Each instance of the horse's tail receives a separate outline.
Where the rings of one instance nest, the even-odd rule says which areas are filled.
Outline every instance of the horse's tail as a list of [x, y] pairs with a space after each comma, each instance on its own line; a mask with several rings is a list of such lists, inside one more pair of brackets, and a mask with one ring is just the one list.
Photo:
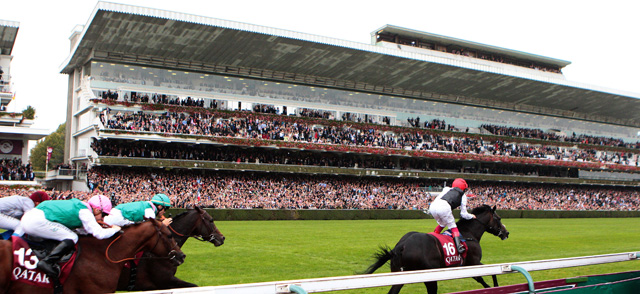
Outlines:
[[379, 250], [375, 253], [374, 254], [373, 256], [376, 260], [376, 262], [371, 265], [363, 272], [360, 274], [370, 274], [374, 272], [379, 268], [388, 262], [394, 255], [393, 250], [392, 250], [387, 246], [380, 246]]

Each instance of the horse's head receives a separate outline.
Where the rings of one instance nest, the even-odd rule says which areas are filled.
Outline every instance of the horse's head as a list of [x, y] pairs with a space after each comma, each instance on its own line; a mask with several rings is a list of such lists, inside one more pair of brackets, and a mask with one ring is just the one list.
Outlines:
[[223, 245], [226, 238], [219, 230], [216, 226], [212, 217], [206, 211], [199, 207], [195, 207], [195, 209], [198, 213], [200, 221], [197, 225], [191, 235], [196, 238], [199, 237], [204, 241], [209, 242], [213, 244], [217, 247]]
[[138, 238], [146, 238], [146, 242], [140, 246], [140, 250], [149, 252], [159, 257], [165, 257], [172, 261], [175, 265], [179, 265], [183, 263], [186, 256], [181, 250], [174, 239], [171, 236], [171, 231], [159, 221], [153, 219], [149, 219], [137, 226], [139, 231], [137, 233]]
[[179, 244], [183, 244], [186, 240], [187, 237], [192, 237], [198, 240], [213, 243], [216, 247], [223, 245], [226, 237], [221, 233], [214, 223], [213, 219], [206, 211], [199, 207], [195, 207], [184, 212], [176, 216], [169, 227], [174, 234], [174, 237], [178, 240]]
[[474, 208], [471, 213], [475, 215], [478, 221], [482, 223], [485, 227], [486, 231], [504, 240], [508, 238], [509, 233], [505, 226], [501, 223], [501, 217], [497, 214], [496, 210], [496, 206], [491, 207], [488, 205], [481, 205], [481, 206]]

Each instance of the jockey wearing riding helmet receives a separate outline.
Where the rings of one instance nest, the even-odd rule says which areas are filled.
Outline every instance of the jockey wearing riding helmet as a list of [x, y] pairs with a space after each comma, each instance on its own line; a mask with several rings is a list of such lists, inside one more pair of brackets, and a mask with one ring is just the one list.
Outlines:
[[22, 236], [23, 232], [20, 226], [20, 220], [24, 214], [42, 202], [50, 199], [49, 195], [43, 191], [37, 191], [32, 193], [29, 197], [25, 197], [17, 195], [1, 198], [0, 199], [0, 229], [11, 230], [15, 235]]
[[[143, 221], [146, 218], [154, 218], [158, 217], [162, 219], [165, 209], [171, 206], [169, 197], [164, 194], [157, 194], [149, 201], [142, 201], [120, 204], [111, 210], [110, 214], [104, 218], [105, 224], [123, 226]], [[167, 218], [163, 220], [164, 225], [168, 225], [172, 222], [170, 218]]]
[[102, 219], [102, 213], [109, 213], [112, 205], [110, 199], [102, 195], [97, 195], [92, 197], [86, 202], [77, 199], [45, 201], [26, 213], [21, 220], [21, 224], [25, 233], [33, 236], [61, 241], [47, 256], [39, 261], [37, 267], [51, 277], [55, 278], [59, 277], [60, 269], [57, 263], [64, 255], [73, 250], [78, 240], [78, 235], [72, 230], [78, 228], [82, 228], [88, 233], [99, 239], [105, 239], [111, 237], [121, 229], [117, 225], [110, 228], [104, 228], [99, 225], [97, 221]]
[[465, 180], [460, 178], [458, 178], [453, 181], [452, 187], [445, 187], [442, 191], [431, 204], [429, 208], [429, 213], [434, 217], [438, 224], [433, 233], [441, 233], [444, 228], [448, 227], [452, 232], [455, 244], [460, 254], [465, 250], [460, 241], [460, 234], [453, 215], [452, 210], [460, 206], [460, 214], [463, 219], [474, 219], [476, 216], [467, 212], [467, 194], [472, 197], [471, 191], [467, 190], [468, 186]]

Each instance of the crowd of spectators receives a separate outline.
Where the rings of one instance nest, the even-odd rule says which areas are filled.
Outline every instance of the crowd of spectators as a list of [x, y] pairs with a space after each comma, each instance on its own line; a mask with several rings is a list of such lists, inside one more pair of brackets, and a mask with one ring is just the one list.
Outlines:
[[9, 159], [11, 158], [4, 158], [0, 160], [0, 180], [23, 181], [33, 181], [35, 177], [31, 163], [23, 164], [20, 158]]
[[[572, 133], [572, 136], [563, 136], [537, 129], [511, 127], [487, 124], [483, 124], [479, 126], [494, 135], [527, 138], [555, 141], [570, 142], [603, 146], [609, 146], [640, 149], [640, 141], [633, 143], [627, 143], [620, 139], [608, 137], [594, 136]], [[192, 98], [191, 97], [183, 98], [161, 94], [139, 94], [132, 92], [131, 102], [138, 102], [171, 105], [198, 107], [206, 108], [204, 99]], [[421, 124], [420, 117], [406, 119], [410, 127], [452, 131], [458, 130], [454, 125], [446, 124], [445, 120], [434, 119], [430, 121], [426, 121]], [[299, 116], [334, 120], [335, 116], [332, 112], [318, 109], [301, 108], [297, 114]], [[274, 105], [258, 104], [252, 110], [257, 113], [266, 113], [288, 115], [286, 107], [280, 112]], [[342, 114], [342, 121], [348, 121], [362, 123], [376, 123], [371, 116], [366, 116], [356, 115], [346, 112]], [[118, 100], [118, 95], [117, 91], [103, 91], [100, 98], [104, 99]], [[208, 107], [212, 109], [218, 109], [219, 104], [217, 100], [211, 100]], [[389, 125], [391, 120], [387, 117], [383, 117], [381, 123]]]
[[[89, 170], [87, 181], [90, 192], [68, 191], [48, 191], [54, 200], [76, 198], [85, 200], [96, 194], [108, 195], [117, 203], [147, 200], [157, 193], [164, 193], [170, 196], [175, 207], [202, 206], [216, 208], [241, 209], [389, 209], [418, 210], [425, 209], [443, 187], [451, 184], [450, 180], [432, 179], [365, 177], [225, 171], [181, 170], [105, 167], [95, 167]], [[482, 204], [497, 205], [499, 209], [516, 210], [608, 210], [631, 211], [640, 209], [640, 191], [636, 187], [568, 185], [533, 183], [469, 182], [475, 197], [469, 198], [469, 208]], [[28, 196], [32, 191], [0, 186], [0, 197], [15, 195]]]
[[570, 136], [562, 136], [554, 133], [544, 132], [543, 130], [539, 129], [520, 128], [494, 125], [488, 124], [484, 124], [480, 126], [486, 130], [495, 135], [538, 139], [545, 140], [560, 141], [605, 146], [622, 147], [627, 148], [640, 149], [640, 141], [633, 143], [626, 143], [620, 139], [608, 137], [592, 136], [582, 134], [578, 136], [575, 132]]
[[200, 112], [196, 113], [184, 113], [167, 112], [159, 115], [140, 112], [120, 112], [113, 114], [101, 115], [101, 121], [107, 129], [173, 134], [181, 134], [252, 139], [277, 140], [318, 144], [329, 144], [347, 146], [370, 147], [463, 153], [470, 153], [491, 156], [502, 155], [516, 157], [625, 164], [626, 165], [638, 164], [638, 154], [629, 153], [570, 148], [546, 145], [531, 145], [524, 143], [509, 143], [495, 138], [491, 141], [461, 133], [449, 137], [442, 134], [427, 132], [395, 133], [373, 128], [360, 129], [346, 125], [326, 126], [308, 123], [302, 120], [283, 120], [273, 117], [263, 119], [243, 117], [240, 111], [237, 117], [228, 118], [216, 117], [215, 113]]
[[407, 121], [411, 127], [422, 127], [426, 129], [446, 130], [451, 131], [455, 130], [455, 126], [447, 124], [446, 124], [445, 120], [434, 119], [430, 121], [425, 121], [423, 126], [420, 123], [420, 117], [415, 117], [417, 118], [408, 118]]
[[332, 113], [328, 111], [319, 110], [306, 108], [302, 108], [299, 112], [299, 115], [303, 117], [319, 118], [326, 119], [333, 119], [334, 117], [333, 113]]
[[[221, 171], [203, 171], [132, 169], [125, 169], [110, 167], [98, 167], [90, 170], [88, 180], [95, 193], [102, 193], [124, 202], [148, 199], [153, 195], [161, 192], [170, 196], [178, 207], [197, 205], [218, 208], [251, 209], [255, 208], [272, 209], [425, 209], [445, 184], [452, 184], [443, 180], [341, 176]], [[497, 205], [501, 209], [552, 210], [636, 210], [640, 208], [640, 192], [637, 188], [627, 187], [578, 186], [529, 183], [476, 182], [468, 181], [476, 197], [470, 198], [470, 208], [482, 204]], [[86, 197], [85, 191], [77, 197]], [[74, 192], [65, 192], [65, 197]]]
[[535, 165], [491, 164], [486, 165], [480, 164], [469, 166], [457, 161], [430, 160], [426, 158], [414, 157], [394, 157], [371, 154], [343, 153], [329, 152], [316, 152], [308, 150], [275, 149], [271, 148], [227, 146], [204, 144], [167, 143], [155, 141], [106, 139], [94, 140], [91, 146], [98, 156], [104, 156], [153, 159], [157, 158], [181, 160], [274, 164], [351, 168], [411, 170], [446, 172], [450, 171], [468, 173], [500, 174], [519, 175], [562, 177], [578, 175], [567, 175], [564, 168], [558, 169], [549, 168], [545, 169]]

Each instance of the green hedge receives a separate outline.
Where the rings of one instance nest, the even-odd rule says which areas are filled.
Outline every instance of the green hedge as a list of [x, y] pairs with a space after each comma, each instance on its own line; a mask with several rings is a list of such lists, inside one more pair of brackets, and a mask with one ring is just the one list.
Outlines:
[[[372, 219], [423, 219], [432, 218], [431, 216], [424, 213], [420, 210], [386, 210], [382, 209], [378, 210], [275, 210], [253, 209], [207, 209], [208, 213], [213, 216], [215, 220], [328, 220], [349, 220]], [[640, 211], [553, 211], [531, 210], [498, 210], [498, 214], [503, 218], [610, 218], [633, 217], [640, 217]], [[170, 210], [165, 215], [176, 215], [185, 210], [175, 208]], [[454, 215], [459, 219], [459, 211], [455, 210]]]

